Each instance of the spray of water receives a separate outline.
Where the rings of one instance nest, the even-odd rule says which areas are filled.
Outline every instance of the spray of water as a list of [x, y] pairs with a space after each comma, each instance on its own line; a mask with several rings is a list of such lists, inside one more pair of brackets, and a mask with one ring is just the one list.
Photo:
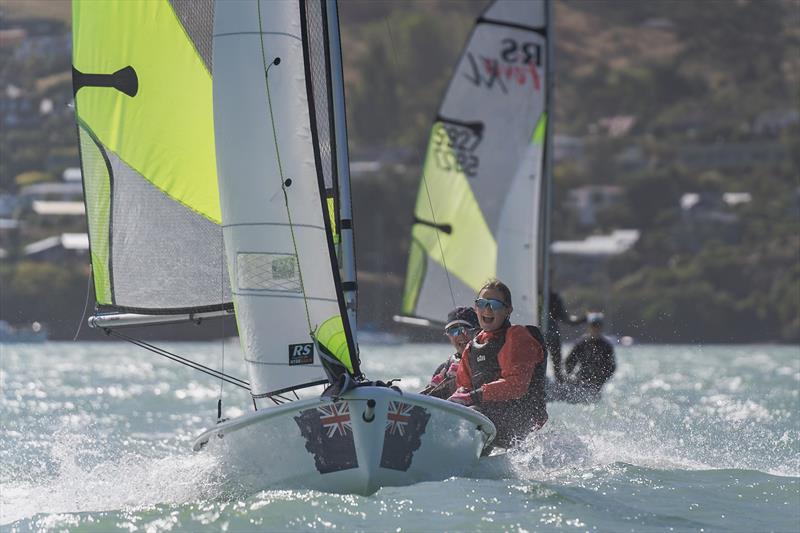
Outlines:
[[89, 431], [81, 433], [65, 428], [54, 433], [50, 448], [50, 459], [54, 466], [52, 475], [40, 479], [3, 485], [0, 509], [0, 524], [5, 524], [40, 513], [47, 514], [143, 508], [160, 504], [178, 504], [220, 497], [220, 475], [217, 462], [210, 454], [191, 454], [182, 449], [166, 455], [150, 453], [125, 451], [127, 447], [111, 444], [102, 436]]

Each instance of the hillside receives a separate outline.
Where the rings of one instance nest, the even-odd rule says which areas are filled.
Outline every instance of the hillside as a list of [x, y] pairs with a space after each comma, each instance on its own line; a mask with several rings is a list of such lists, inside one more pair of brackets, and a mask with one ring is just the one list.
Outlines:
[[[555, 133], [580, 145], [580, 151], [558, 160], [555, 169], [553, 240], [577, 240], [618, 229], [637, 229], [642, 236], [630, 250], [605, 262], [554, 255], [555, 281], [572, 310], [604, 309], [615, 332], [647, 341], [800, 341], [800, 122], [800, 10], [795, 0], [650, 0], [560, 0], [555, 3]], [[391, 327], [390, 317], [398, 310], [419, 169], [432, 118], [482, 2], [439, 0], [344, 0], [340, 5], [351, 160], [379, 162], [380, 171], [354, 175], [353, 194], [361, 288], [361, 312], [382, 327]], [[38, 180], [55, 180], [77, 160], [74, 119], [70, 106], [69, 2], [60, 0], [2, 0], [0, 28], [31, 27], [25, 42], [0, 46], [0, 86], [28, 99], [29, 113], [0, 131], [0, 192], [16, 193], [21, 185]], [[30, 268], [5, 260], [0, 274], [3, 316], [20, 322], [48, 315], [51, 321], [78, 314], [84, 305], [74, 286], [85, 274], [80, 267], [70, 276], [54, 276], [45, 268]], [[574, 191], [588, 186], [615, 196], [586, 223], [575, 206]], [[57, 306], [21, 304], [44, 292], [64, 297]], [[53, 111], [43, 115], [38, 111], [43, 99], [49, 99]]]

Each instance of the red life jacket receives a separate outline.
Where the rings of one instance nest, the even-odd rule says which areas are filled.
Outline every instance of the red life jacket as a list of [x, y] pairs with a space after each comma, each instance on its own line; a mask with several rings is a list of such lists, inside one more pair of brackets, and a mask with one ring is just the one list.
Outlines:
[[[502, 409], [504, 419], [502, 423], [517, 424], [523, 424], [531, 420], [538, 424], [544, 423], [547, 419], [545, 396], [545, 381], [547, 361], [547, 353], [544, 340], [540, 330], [535, 326], [530, 325], [525, 326], [529, 333], [540, 346], [543, 352], [543, 359], [536, 365], [526, 394], [517, 399], [498, 402], [483, 402], [492, 405], [493, 410]], [[474, 339], [470, 344], [470, 349], [468, 353], [472, 387], [476, 389], [487, 383], [493, 382], [501, 377], [501, 370], [498, 358], [499, 353], [505, 342], [507, 327], [493, 336], [483, 345], [477, 344]]]

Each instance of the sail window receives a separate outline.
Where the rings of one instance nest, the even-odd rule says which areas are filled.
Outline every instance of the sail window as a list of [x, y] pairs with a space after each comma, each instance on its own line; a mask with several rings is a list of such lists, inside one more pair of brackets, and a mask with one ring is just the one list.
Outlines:
[[301, 293], [301, 285], [296, 255], [288, 254], [253, 253], [238, 253], [237, 258], [237, 284], [239, 290], [265, 290]]

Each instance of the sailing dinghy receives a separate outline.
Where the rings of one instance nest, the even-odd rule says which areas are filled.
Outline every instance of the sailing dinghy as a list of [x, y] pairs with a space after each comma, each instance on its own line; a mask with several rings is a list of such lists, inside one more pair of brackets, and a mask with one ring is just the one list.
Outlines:
[[[73, 80], [97, 308], [89, 324], [121, 336], [121, 328], [235, 315], [249, 378], [248, 382], [141, 342], [137, 343], [250, 391], [256, 411], [230, 420], [222, 419], [196, 439], [193, 450], [213, 453], [251, 487], [302, 487], [369, 495], [381, 487], [441, 479], [470, 471], [494, 436], [494, 425], [481, 414], [462, 406], [365, 380], [360, 368], [356, 322], [356, 286], [349, 188], [349, 171], [337, 7], [334, 0], [249, 0], [237, 2], [158, 0], [135, 2], [73, 1]], [[326, 387], [323, 395], [299, 399], [296, 390]]]
[[469, 304], [489, 277], [501, 279], [511, 288], [515, 305], [511, 321], [520, 324], [539, 324], [538, 294], [547, 282], [547, 211], [546, 154], [549, 150], [548, 116], [549, 52], [548, 23], [550, 6], [548, 0], [495, 0], [480, 15], [456, 67], [432, 126], [415, 209], [401, 314], [396, 321], [422, 325], [439, 325], [452, 307]]

